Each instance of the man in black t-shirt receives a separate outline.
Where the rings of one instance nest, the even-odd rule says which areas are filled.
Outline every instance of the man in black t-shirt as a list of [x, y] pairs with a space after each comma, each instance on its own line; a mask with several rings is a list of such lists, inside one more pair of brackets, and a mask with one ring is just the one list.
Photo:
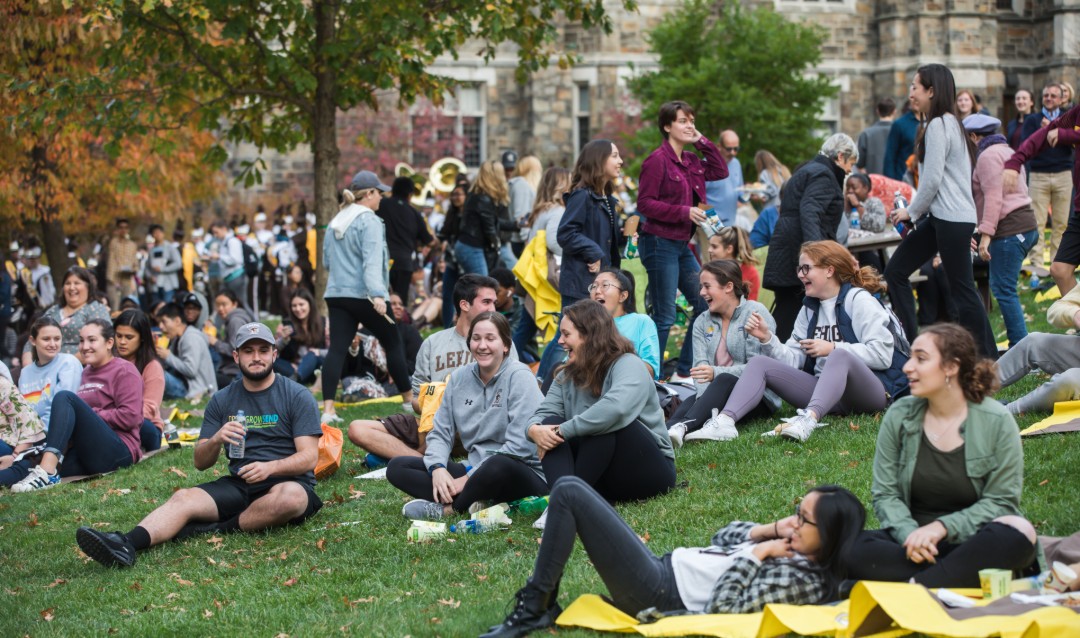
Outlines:
[[414, 252], [420, 247], [428, 247], [435, 242], [425, 218], [408, 203], [414, 191], [414, 183], [409, 177], [398, 177], [393, 182], [390, 196], [382, 201], [376, 213], [384, 222], [389, 256], [392, 261], [390, 272], [390, 287], [407, 304], [409, 300], [409, 288], [413, 273], [417, 269], [414, 263]]
[[[194, 450], [194, 467], [203, 471], [215, 466], [223, 447], [244, 444], [240, 458], [229, 458], [229, 475], [217, 480], [175, 492], [166, 503], [152, 512], [128, 533], [104, 532], [88, 527], [78, 528], [76, 536], [80, 549], [104, 566], [132, 566], [137, 552], [166, 541], [208, 532], [253, 531], [302, 522], [319, 510], [323, 504], [314, 491], [314, 470], [318, 456], [318, 439], [322, 434], [319, 413], [314, 399], [305, 387], [272, 372], [277, 353], [273, 333], [260, 322], [242, 325], [235, 338], [233, 356], [243, 376], [215, 394], [207, 406], [199, 438]], [[243, 412], [243, 425], [238, 417]]]

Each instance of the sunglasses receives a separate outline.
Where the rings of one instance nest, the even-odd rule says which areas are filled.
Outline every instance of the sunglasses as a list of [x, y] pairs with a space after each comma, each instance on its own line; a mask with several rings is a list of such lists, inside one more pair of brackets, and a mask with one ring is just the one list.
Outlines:
[[733, 153], [737, 153], [741, 150], [741, 146], [736, 146], [732, 147], [724, 146], [723, 148], [727, 151]]

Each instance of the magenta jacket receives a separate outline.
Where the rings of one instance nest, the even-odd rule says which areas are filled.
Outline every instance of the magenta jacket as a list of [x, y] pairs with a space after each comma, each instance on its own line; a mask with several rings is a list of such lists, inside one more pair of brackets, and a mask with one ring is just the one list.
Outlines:
[[689, 219], [689, 210], [696, 201], [703, 205], [706, 201], [705, 182], [721, 180], [728, 177], [727, 165], [716, 146], [703, 135], [693, 147], [704, 156], [704, 162], [696, 155], [684, 150], [680, 159], [667, 140], [644, 161], [640, 174], [637, 207], [645, 219], [641, 231], [663, 238], [687, 242], [693, 234], [693, 224]]
[[[1059, 138], [1057, 148], [1071, 146], [1075, 149], [1080, 145], [1080, 105], [1076, 105], [1047, 125], [1041, 128], [1025, 140], [1018, 150], [1005, 163], [1005, 169], [1010, 169], [1019, 172], [1025, 163], [1046, 149], [1051, 148], [1045, 138], [1050, 130], [1057, 129]], [[1074, 185], [1080, 180], [1080, 153], [1074, 152], [1074, 162], [1072, 173]], [[1074, 208], [1080, 208], [1080, 188], [1074, 188]]]

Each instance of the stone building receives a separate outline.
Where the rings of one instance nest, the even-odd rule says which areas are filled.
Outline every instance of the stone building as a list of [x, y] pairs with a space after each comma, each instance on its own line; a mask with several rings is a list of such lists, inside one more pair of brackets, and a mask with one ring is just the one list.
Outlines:
[[[880, 96], [890, 96], [902, 104], [914, 69], [921, 63], [942, 62], [953, 68], [958, 87], [970, 89], [981, 97], [984, 106], [1003, 119], [1013, 115], [1012, 98], [1018, 88], [1028, 88], [1037, 96], [1043, 82], [1065, 80], [1077, 85], [1080, 62], [1080, 0], [742, 0], [747, 7], [770, 5], [791, 19], [822, 26], [828, 34], [819, 71], [831, 79], [841, 90], [821, 116], [822, 130], [843, 131], [855, 135], [873, 121], [873, 105]], [[680, 3], [672, 0], [638, 0], [638, 12], [625, 12], [619, 2], [606, 2], [615, 27], [611, 35], [565, 23], [558, 32], [564, 48], [581, 56], [581, 63], [564, 71], [555, 65], [533, 74], [525, 84], [515, 82], [516, 54], [506, 45], [490, 64], [463, 52], [458, 59], [438, 60], [431, 70], [462, 82], [457, 94], [445, 107], [457, 134], [470, 142], [460, 153], [471, 167], [510, 148], [539, 156], [545, 163], [572, 164], [579, 146], [608, 125], [614, 113], [634, 108], [624, 84], [627, 78], [656, 67], [644, 35]], [[296, 188], [298, 169], [304, 166], [304, 149], [288, 158], [272, 159], [265, 185]]]

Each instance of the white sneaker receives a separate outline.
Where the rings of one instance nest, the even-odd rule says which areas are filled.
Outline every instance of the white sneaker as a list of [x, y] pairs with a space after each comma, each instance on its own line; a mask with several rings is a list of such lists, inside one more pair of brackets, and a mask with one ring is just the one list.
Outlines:
[[684, 442], [684, 438], [686, 435], [686, 427], [685, 422], [679, 422], [669, 428], [668, 431], [669, 437], [674, 448], [678, 449], [682, 447]]
[[827, 425], [828, 424], [816, 422], [807, 410], [797, 409], [797, 416], [788, 418], [782, 419], [783, 423], [775, 428], [762, 434], [762, 436], [774, 436], [779, 435], [796, 440], [800, 442], [805, 442], [810, 436], [813, 430]]
[[339, 416], [335, 413], [323, 413], [320, 420], [322, 424], [332, 425], [344, 422], [343, 418]]
[[39, 466], [33, 466], [29, 471], [28, 475], [18, 482], [11, 486], [12, 493], [22, 493], [49, 488], [61, 483], [58, 473], [50, 474]]
[[533, 523], [532, 527], [542, 530], [545, 529], [547, 516], [548, 514], [548, 509], [545, 509], [539, 518]]
[[734, 421], [730, 416], [720, 413], [719, 409], [713, 408], [711, 417], [706, 421], [701, 429], [684, 435], [686, 441], [700, 440], [723, 441], [728, 441], [737, 438], [738, 434]]
[[669, 383], [693, 383], [693, 378], [689, 376], [685, 376], [679, 375], [676, 371], [668, 380]]

